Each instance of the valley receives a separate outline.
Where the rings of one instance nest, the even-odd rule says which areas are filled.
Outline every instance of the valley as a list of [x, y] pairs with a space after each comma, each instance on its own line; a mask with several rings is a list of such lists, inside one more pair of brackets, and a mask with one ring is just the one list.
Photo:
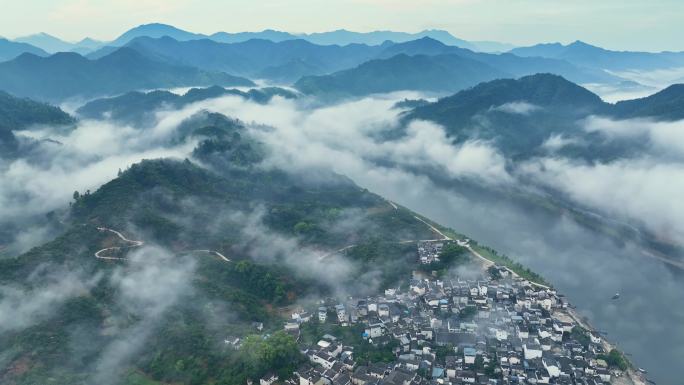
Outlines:
[[[587, 43], [582, 33], [560, 42], [529, 44], [460, 38], [445, 29], [333, 31], [307, 27], [309, 32], [210, 30], [210, 23], [193, 32], [163, 23], [145, 23], [106, 39], [85, 37], [68, 41], [43, 33], [0, 39], [0, 383], [11, 385], [254, 385], [608, 385], [677, 384], [684, 339], [684, 206], [680, 203], [684, 190], [684, 51], [617, 50]], [[417, 6], [384, 3], [359, 7], [367, 11], [379, 7], [422, 15]], [[477, 7], [479, 2], [439, 5], [428, 2], [419, 8]], [[185, 6], [170, 1], [166, 12]]]

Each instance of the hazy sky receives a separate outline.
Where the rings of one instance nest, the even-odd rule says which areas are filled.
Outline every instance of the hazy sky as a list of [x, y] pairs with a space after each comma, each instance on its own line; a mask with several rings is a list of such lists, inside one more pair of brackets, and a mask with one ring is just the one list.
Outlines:
[[172, 24], [180, 28], [202, 33], [250, 31], [272, 28], [294, 32], [314, 32], [343, 28], [361, 31], [384, 29], [417, 31], [428, 28], [446, 29], [456, 36], [471, 40], [493, 40], [522, 44], [549, 41], [571, 42], [578, 39], [615, 49], [666, 50], [684, 50], [684, 1], [680, 0], [23, 0], [0, 0], [0, 36], [15, 37], [43, 31], [68, 40], [78, 40], [86, 36], [110, 40], [129, 28], [144, 23], [159, 22]]

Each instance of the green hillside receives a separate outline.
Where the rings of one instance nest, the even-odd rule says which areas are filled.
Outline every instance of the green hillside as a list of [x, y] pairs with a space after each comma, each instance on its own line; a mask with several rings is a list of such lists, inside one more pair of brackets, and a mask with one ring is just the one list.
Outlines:
[[[188, 134], [206, 137], [194, 154], [211, 169], [204, 168], [188, 160], [147, 160], [132, 166], [94, 192], [75, 193], [64, 235], [17, 258], [0, 260], [0, 285], [34, 300], [47, 292], [60, 292], [64, 274], [73, 282], [88, 282], [50, 310], [32, 315], [29, 327], [0, 329], [1, 366], [1, 384], [87, 384], [103, 381], [130, 383], [244, 384], [248, 378], [257, 379], [268, 370], [288, 372], [302, 360], [293, 338], [280, 332], [267, 337], [247, 337], [238, 351], [227, 347], [223, 340], [256, 333], [249, 323], [262, 322], [269, 333], [281, 328], [280, 307], [291, 305], [311, 294], [323, 295], [358, 286], [359, 276], [383, 286], [393, 285], [400, 279], [407, 279], [415, 263], [415, 245], [401, 241], [435, 238], [431, 230], [408, 210], [395, 207], [342, 176], [322, 171], [303, 176], [256, 167], [262, 148], [245, 135], [241, 123], [215, 114], [202, 114], [185, 123]], [[324, 266], [342, 263], [333, 256], [324, 263], [315, 260], [350, 245], [359, 245], [358, 250], [348, 255], [349, 268], [344, 275], [326, 275]], [[122, 232], [128, 239], [144, 241], [143, 246], [132, 246], [101, 226]], [[127, 360], [111, 363], [121, 346], [131, 350]], [[107, 258], [125, 258], [129, 261], [95, 258], [100, 249], [119, 247], [97, 255]], [[172, 279], [159, 295], [156, 285]]]

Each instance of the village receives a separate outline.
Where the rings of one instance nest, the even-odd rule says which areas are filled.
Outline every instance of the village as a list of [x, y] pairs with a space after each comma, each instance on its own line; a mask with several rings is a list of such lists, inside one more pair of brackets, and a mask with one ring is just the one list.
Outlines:
[[[402, 288], [385, 290], [383, 295], [337, 301], [330, 299], [320, 302], [317, 308], [295, 310], [283, 328], [296, 338], [308, 362], [297, 370], [291, 378], [280, 379], [271, 373], [260, 380], [260, 385], [279, 383], [294, 385], [408, 385], [431, 384], [449, 385], [464, 384], [547, 384], [590, 385], [613, 383], [631, 383], [626, 372], [617, 368], [612, 360], [617, 352], [596, 332], [582, 326], [564, 297], [551, 288], [522, 279], [506, 267], [491, 265], [477, 278], [440, 278], [418, 273]], [[439, 260], [440, 251], [446, 242], [465, 242], [447, 241], [418, 242], [418, 259], [421, 264], [429, 264]], [[328, 324], [332, 330], [356, 330], [360, 335], [346, 340], [333, 332], [324, 334], [313, 343], [303, 341], [302, 334], [313, 327], [317, 330]], [[368, 350], [385, 353], [376, 361], [362, 359], [359, 354]]]

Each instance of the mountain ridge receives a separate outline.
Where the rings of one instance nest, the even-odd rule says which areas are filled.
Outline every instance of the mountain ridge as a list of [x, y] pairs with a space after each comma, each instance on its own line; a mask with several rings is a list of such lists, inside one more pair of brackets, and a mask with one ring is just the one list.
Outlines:
[[432, 121], [442, 125], [450, 136], [460, 143], [469, 140], [484, 140], [494, 144], [507, 157], [517, 161], [548, 154], [543, 144], [553, 137], [571, 139], [556, 153], [571, 158], [578, 158], [593, 161], [600, 160], [607, 161], [619, 158], [636, 156], [643, 151], [646, 144], [640, 141], [625, 140], [605, 141], [600, 132], [588, 132], [582, 126], [585, 119], [596, 116], [617, 120], [639, 118], [667, 121], [684, 119], [684, 85], [674, 86], [645, 98], [611, 104], [603, 101], [598, 95], [557, 75], [549, 74], [538, 74], [515, 79], [500, 79], [480, 84], [429, 104], [420, 106], [405, 113], [402, 119], [406, 122], [416, 119]]
[[167, 88], [181, 86], [209, 86], [214, 85], [237, 86], [252, 86], [252, 82], [246, 79], [218, 72], [203, 71], [191, 67], [177, 66], [153, 60], [132, 49], [123, 48], [99, 59], [91, 61], [76, 53], [58, 53], [45, 58], [25, 53], [11, 61], [0, 64], [0, 88], [16, 95], [42, 100], [63, 100], [69, 98], [99, 96], [127, 92], [134, 89]]
[[479, 62], [456, 55], [442, 55], [434, 56], [398, 54], [388, 59], [377, 59], [366, 62], [354, 68], [329, 75], [305, 77], [295, 83], [295, 88], [306, 94], [338, 97], [343, 96], [361, 96], [376, 93], [383, 93], [404, 90], [413, 90], [439, 92], [456, 91], [476, 84], [485, 81], [508, 76], [505, 73]]
[[581, 66], [619, 71], [630, 70], [650, 70], [670, 68], [684, 66], [684, 52], [660, 52], [618, 51], [610, 50], [596, 46], [578, 40], [569, 44], [553, 43], [539, 44], [527, 47], [519, 47], [508, 51], [519, 56], [531, 57], [533, 56], [562, 59]]
[[11, 41], [0, 37], [0, 62], [12, 60], [25, 53], [29, 53], [38, 56], [46, 56], [50, 55], [47, 52], [40, 48], [27, 43], [17, 42]]

